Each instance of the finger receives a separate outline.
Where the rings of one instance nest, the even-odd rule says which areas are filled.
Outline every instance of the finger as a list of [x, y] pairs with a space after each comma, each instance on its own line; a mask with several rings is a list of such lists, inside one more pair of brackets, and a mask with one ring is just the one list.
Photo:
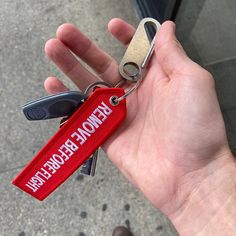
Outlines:
[[118, 66], [116, 61], [110, 56], [104, 52], [99, 48], [86, 36], [73, 25], [71, 24], [63, 24], [58, 28], [57, 33], [57, 38], [70, 49], [73, 53], [79, 57], [86, 63], [105, 81], [112, 84], [115, 84], [121, 80], [121, 78], [118, 72]]
[[44, 82], [44, 87], [46, 91], [50, 94], [54, 94], [56, 93], [69, 91], [69, 90], [60, 80], [55, 77], [48, 77]]
[[118, 40], [123, 44], [127, 46], [131, 40], [135, 32], [135, 31], [134, 27], [129, 24], [123, 20], [118, 18], [113, 18], [108, 24], [108, 29], [111, 34]]
[[45, 51], [47, 55], [58, 67], [61, 70], [79, 87], [82, 91], [86, 89], [88, 85], [98, 80], [97, 79], [92, 73], [91, 73], [81, 65], [81, 64], [70, 51], [60, 40], [56, 39], [52, 39], [48, 40], [45, 46]]
[[176, 38], [175, 33], [175, 25], [174, 23], [170, 21], [165, 21], [167, 22], [163, 23], [157, 35], [157, 38], [155, 46], [155, 50], [158, 62], [167, 75], [171, 76], [174, 73], [183, 73], [187, 72], [188, 69], [190, 64], [193, 63], [187, 55], [181, 45]]
[[[135, 32], [135, 28], [126, 22], [121, 19], [117, 18], [115, 18], [111, 20], [108, 25], [108, 29], [115, 38], [116, 38], [122, 43], [127, 46], [130, 42]], [[167, 78], [165, 73], [163, 71], [159, 64], [156, 60], [157, 59], [153, 57], [149, 64], [149, 68], [148, 73], [152, 74], [156, 74], [155, 79], [159, 80], [165, 78]]]

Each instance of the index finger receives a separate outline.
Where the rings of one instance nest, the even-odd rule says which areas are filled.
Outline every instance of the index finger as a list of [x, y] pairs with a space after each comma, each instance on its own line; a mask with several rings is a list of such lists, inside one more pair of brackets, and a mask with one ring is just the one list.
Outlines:
[[[71, 24], [64, 24], [58, 28], [57, 33], [57, 38], [70, 49], [73, 53], [79, 57], [86, 63], [105, 81], [112, 84], [115, 84], [121, 80], [120, 75], [118, 71], [118, 65], [116, 61], [109, 55], [99, 48], [85, 35], [77, 28]], [[120, 24], [118, 21], [114, 21], [109, 24], [109, 29], [111, 32], [115, 28], [120, 29], [122, 37], [127, 41], [131, 39], [134, 31], [134, 28], [132, 31], [131, 27], [124, 27], [127, 23]], [[119, 37], [118, 38], [119, 41]]]

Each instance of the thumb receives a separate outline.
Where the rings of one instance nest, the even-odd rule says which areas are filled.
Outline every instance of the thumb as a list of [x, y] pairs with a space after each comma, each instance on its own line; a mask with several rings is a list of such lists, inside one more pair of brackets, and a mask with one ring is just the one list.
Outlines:
[[170, 21], [165, 21], [162, 25], [157, 35], [157, 38], [155, 44], [155, 51], [157, 58], [158, 61], [160, 65], [166, 74], [170, 76], [174, 73], [179, 72], [185, 72], [186, 70], [192, 62], [185, 52], [181, 45], [178, 41], [175, 35], [175, 26], [174, 22]]

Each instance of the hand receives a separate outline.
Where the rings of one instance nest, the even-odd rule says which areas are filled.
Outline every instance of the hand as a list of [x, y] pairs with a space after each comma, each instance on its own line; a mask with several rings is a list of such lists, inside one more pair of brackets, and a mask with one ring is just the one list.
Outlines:
[[[227, 141], [224, 124], [216, 94], [214, 81], [211, 74], [189, 59], [175, 36], [175, 24], [169, 21], [164, 23], [159, 31], [155, 46], [155, 52], [149, 64], [147, 73], [140, 87], [127, 98], [127, 118], [124, 123], [103, 146], [108, 156], [126, 177], [143, 192], [150, 201], [172, 219], [177, 228], [181, 231], [178, 220], [183, 210], [190, 202], [193, 192], [197, 192], [207, 181], [211, 172], [234, 162]], [[118, 66], [116, 61], [100, 49], [74, 26], [70, 24], [64, 24], [58, 28], [56, 38], [48, 41], [45, 46], [46, 54], [82, 91], [91, 83], [98, 79], [85, 69], [73, 54], [77, 56], [91, 67], [101, 79], [114, 85], [121, 79], [118, 70]], [[113, 19], [108, 26], [109, 31], [124, 45], [128, 45], [135, 31], [133, 27], [119, 19]], [[63, 92], [68, 89], [55, 77], [49, 77], [45, 82], [45, 89], [50, 93]], [[204, 185], [205, 190], [211, 186]]]

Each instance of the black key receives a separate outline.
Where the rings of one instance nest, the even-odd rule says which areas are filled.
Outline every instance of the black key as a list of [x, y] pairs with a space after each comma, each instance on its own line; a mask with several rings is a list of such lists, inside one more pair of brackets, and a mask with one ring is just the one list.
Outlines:
[[25, 104], [22, 108], [24, 114], [28, 120], [42, 120], [61, 117], [68, 116], [69, 116], [74, 113], [77, 108], [83, 103], [84, 99], [86, 99], [86, 95], [81, 92], [73, 91], [67, 91], [69, 92], [65, 92], [52, 95], [41, 98], [31, 102]]

